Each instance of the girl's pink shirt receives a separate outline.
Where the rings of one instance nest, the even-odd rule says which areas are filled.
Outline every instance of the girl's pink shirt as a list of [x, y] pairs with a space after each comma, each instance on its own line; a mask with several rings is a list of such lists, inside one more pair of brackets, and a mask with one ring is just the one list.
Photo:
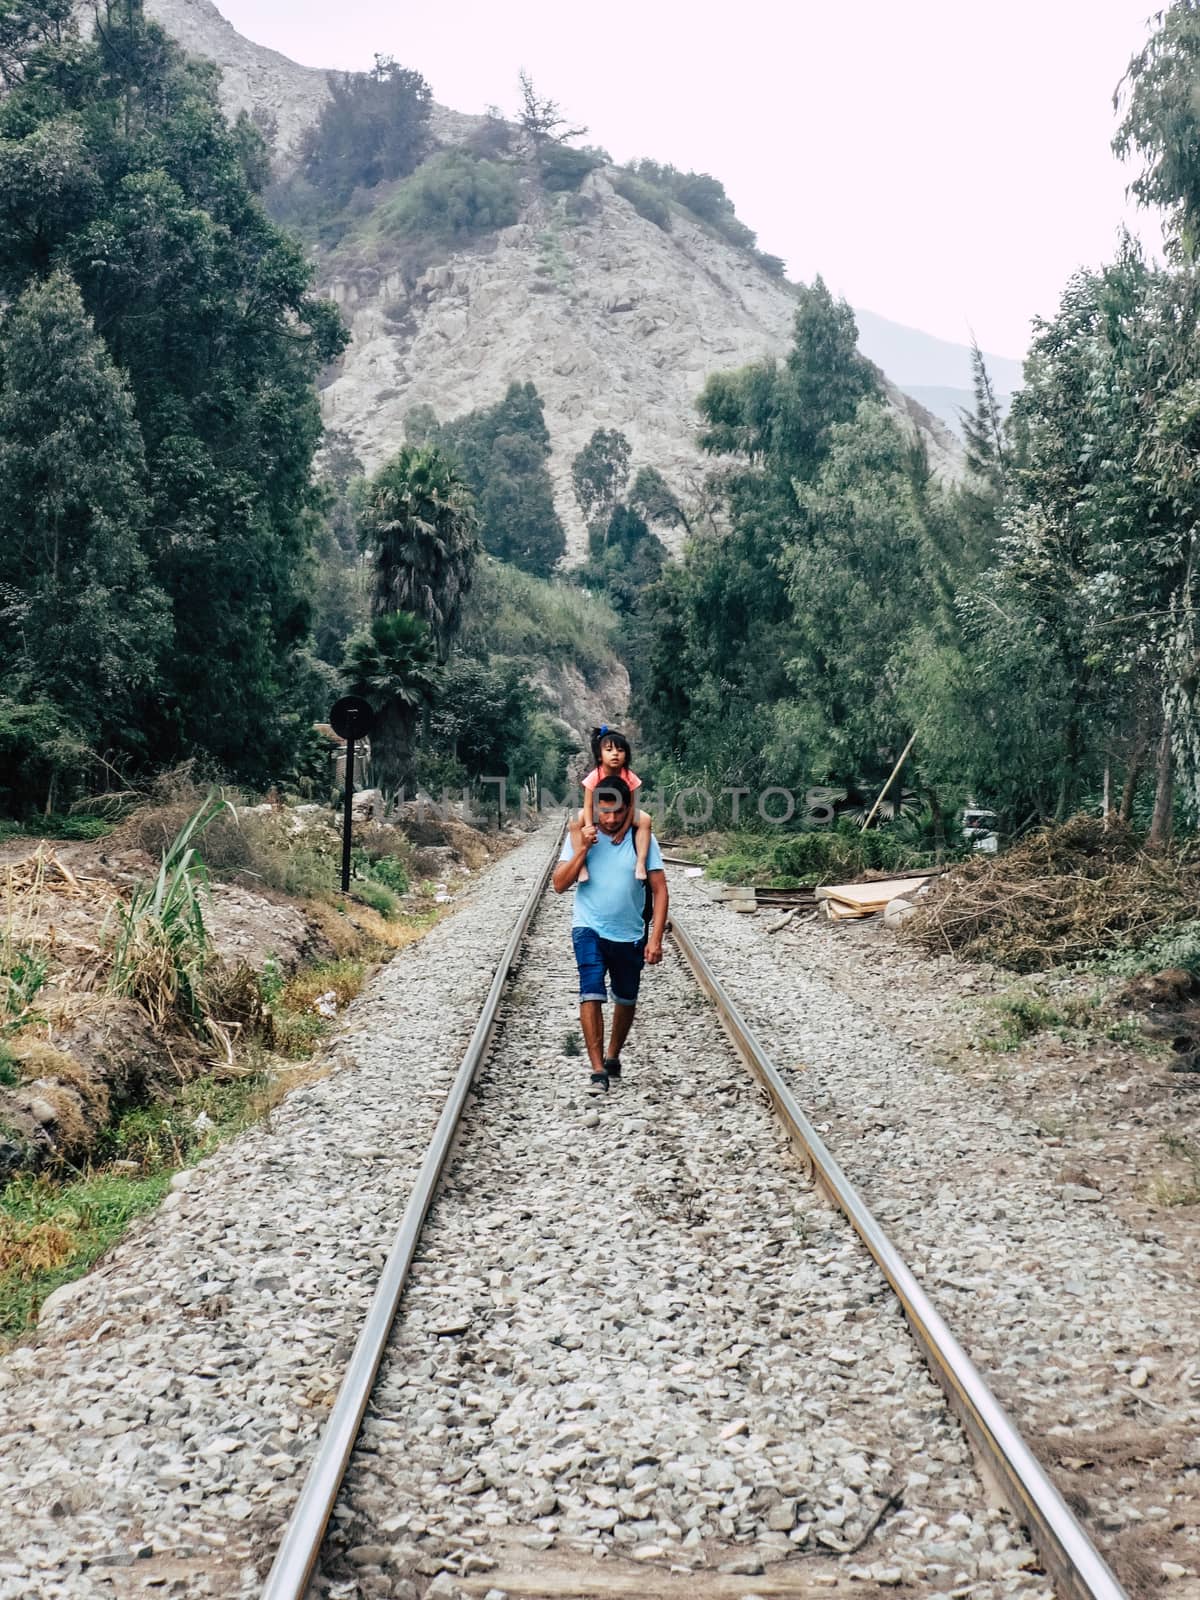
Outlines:
[[[582, 780], [583, 788], [590, 791], [595, 790], [605, 775], [602, 768], [596, 767]], [[628, 768], [623, 767], [617, 775], [633, 791], [642, 786], [642, 780]]]

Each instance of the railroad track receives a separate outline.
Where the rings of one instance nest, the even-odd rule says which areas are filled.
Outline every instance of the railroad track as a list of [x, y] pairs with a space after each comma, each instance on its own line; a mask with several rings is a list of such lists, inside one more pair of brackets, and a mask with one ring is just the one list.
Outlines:
[[811, 1595], [854, 1576], [858, 1595], [891, 1590], [1117, 1600], [1125, 1594], [917, 1282], [850, 1185], [678, 919], [663, 967], [648, 975], [623, 1082], [597, 1107], [584, 1099], [584, 1058], [545, 1071], [573, 1018], [568, 901], [547, 894], [550, 860], [521, 909], [432, 1140], [314, 1461], [262, 1592], [265, 1599], [502, 1592], [510, 1597]]

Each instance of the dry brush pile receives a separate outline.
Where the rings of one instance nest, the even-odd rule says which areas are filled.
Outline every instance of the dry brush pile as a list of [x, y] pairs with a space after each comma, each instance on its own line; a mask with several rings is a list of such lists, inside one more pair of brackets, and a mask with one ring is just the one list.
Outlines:
[[1200, 861], [1184, 853], [1147, 854], [1128, 825], [1081, 815], [1060, 826], [1044, 828], [999, 856], [975, 856], [938, 880], [920, 900], [904, 931], [932, 952], [989, 962], [1017, 972], [1043, 971], [1118, 950], [1137, 948], [1165, 930], [1196, 917], [1200, 902]]

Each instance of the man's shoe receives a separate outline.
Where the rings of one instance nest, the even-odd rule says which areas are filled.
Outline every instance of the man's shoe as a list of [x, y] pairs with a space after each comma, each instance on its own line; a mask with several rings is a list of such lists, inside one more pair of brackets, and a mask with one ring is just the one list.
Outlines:
[[605, 1058], [603, 1063], [605, 1072], [610, 1079], [619, 1079], [621, 1076], [622, 1068], [619, 1058]]
[[605, 1070], [598, 1073], [594, 1072], [591, 1074], [587, 1091], [590, 1096], [595, 1096], [607, 1094], [609, 1086], [609, 1075]]

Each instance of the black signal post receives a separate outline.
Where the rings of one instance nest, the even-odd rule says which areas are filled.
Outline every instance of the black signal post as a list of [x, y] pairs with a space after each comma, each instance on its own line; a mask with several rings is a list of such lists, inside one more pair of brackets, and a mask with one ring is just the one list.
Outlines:
[[350, 879], [355, 756], [355, 741], [371, 734], [375, 719], [373, 710], [368, 701], [359, 696], [346, 696], [336, 702], [330, 711], [330, 723], [336, 733], [346, 740], [346, 749], [341, 886], [343, 893], [349, 892]]

